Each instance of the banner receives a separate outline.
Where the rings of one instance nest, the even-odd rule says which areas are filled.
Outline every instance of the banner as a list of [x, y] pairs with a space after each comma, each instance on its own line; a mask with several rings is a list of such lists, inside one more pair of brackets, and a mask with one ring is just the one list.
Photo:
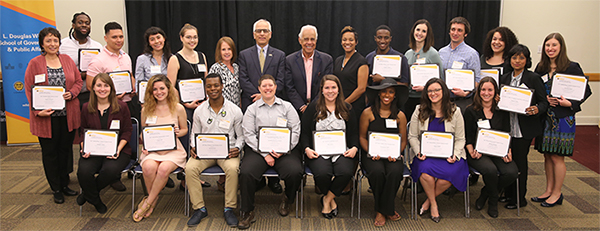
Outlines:
[[40, 30], [46, 27], [56, 27], [55, 20], [54, 4], [53, 0], [30, 0], [26, 1], [16, 0], [0, 0], [0, 17], [1, 21], [0, 26], [0, 52], [2, 68], [3, 85], [6, 115], [7, 135], [7, 144], [33, 143], [37, 143], [38, 139], [30, 133], [29, 122], [29, 104], [26, 97], [24, 86], [24, 75], [28, 64], [31, 59], [40, 54], [40, 50], [38, 36]]

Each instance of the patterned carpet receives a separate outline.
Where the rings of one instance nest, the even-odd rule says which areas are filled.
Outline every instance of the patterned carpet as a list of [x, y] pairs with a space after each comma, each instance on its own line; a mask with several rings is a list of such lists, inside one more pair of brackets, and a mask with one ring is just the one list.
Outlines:
[[[568, 171], [563, 190], [565, 197], [563, 205], [552, 208], [544, 208], [537, 204], [530, 203], [521, 209], [521, 216], [517, 216], [516, 211], [503, 209], [502, 204], [499, 210], [500, 216], [496, 219], [491, 218], [486, 214], [487, 207], [480, 211], [474, 209], [474, 203], [483, 185], [481, 181], [470, 189], [471, 205], [471, 218], [465, 218], [463, 194], [459, 192], [451, 199], [444, 195], [437, 197], [442, 218], [441, 223], [435, 223], [428, 218], [410, 219], [410, 196], [406, 202], [401, 200], [399, 192], [396, 202], [396, 209], [403, 218], [398, 221], [388, 221], [384, 227], [373, 227], [373, 196], [367, 192], [368, 182], [363, 180], [361, 219], [356, 219], [356, 208], [351, 218], [350, 209], [352, 205], [351, 196], [344, 196], [336, 200], [340, 210], [338, 218], [330, 220], [321, 217], [318, 201], [320, 197], [314, 193], [314, 185], [312, 177], [308, 177], [305, 193], [304, 219], [295, 218], [293, 210], [289, 217], [280, 217], [276, 211], [281, 195], [272, 194], [268, 188], [261, 189], [256, 196], [256, 208], [257, 222], [252, 225], [250, 230], [560, 230], [598, 230], [600, 226], [600, 196], [599, 175], [571, 159], [566, 158]], [[135, 224], [131, 218], [131, 200], [132, 180], [123, 175], [123, 183], [129, 188], [124, 192], [117, 192], [109, 188], [102, 191], [102, 198], [109, 208], [107, 214], [98, 214], [90, 204], [83, 205], [83, 216], [79, 217], [79, 207], [75, 202], [75, 197], [66, 197], [66, 203], [59, 205], [53, 202], [51, 193], [43, 172], [40, 149], [38, 145], [8, 147], [3, 145], [1, 149], [0, 172], [0, 230], [195, 230], [235, 230], [225, 225], [222, 214], [223, 194], [216, 189], [216, 177], [202, 177], [214, 185], [210, 188], [205, 188], [205, 199], [209, 214], [197, 227], [191, 228], [186, 227], [187, 218], [184, 214], [184, 193], [176, 188], [163, 190], [157, 206], [151, 217]], [[545, 189], [545, 180], [542, 155], [532, 150], [529, 156], [530, 163], [528, 193], [528, 198], [539, 195]], [[143, 192], [138, 180], [136, 187], [136, 204], [141, 199]], [[79, 189], [76, 174], [72, 173], [70, 188]], [[419, 206], [424, 200], [425, 194], [418, 194]]]

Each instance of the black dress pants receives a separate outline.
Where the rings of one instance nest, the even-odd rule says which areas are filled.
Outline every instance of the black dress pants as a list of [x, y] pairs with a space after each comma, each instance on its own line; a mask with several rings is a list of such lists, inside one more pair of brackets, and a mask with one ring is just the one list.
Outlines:
[[[499, 190], [515, 182], [518, 175], [518, 170], [517, 166], [514, 161], [508, 162], [510, 163], [505, 163], [502, 158], [485, 155], [483, 155], [478, 159], [474, 159], [467, 153], [467, 159], [469, 166], [477, 170], [483, 177], [486, 192], [489, 196], [490, 200], [497, 200], [498, 198]], [[514, 159], [514, 152], [513, 157]]]
[[398, 159], [397, 161], [393, 162], [388, 161], [386, 157], [376, 161], [373, 160], [367, 156], [366, 152], [363, 152], [362, 156], [362, 166], [366, 171], [366, 175], [374, 195], [374, 209], [375, 211], [387, 216], [391, 216], [395, 214], [395, 199], [403, 178], [404, 165], [402, 159]]
[[68, 124], [66, 116], [59, 116], [57, 117], [51, 117], [51, 130], [52, 138], [46, 138], [38, 137], [42, 152], [42, 157], [43, 165], [46, 177], [52, 191], [57, 191], [68, 185], [69, 179], [69, 174], [73, 167], [72, 145], [76, 130], [68, 131]]
[[[117, 159], [109, 159], [103, 156], [91, 156], [87, 158], [80, 157], [79, 161], [79, 165], [77, 173], [79, 184], [83, 191], [83, 195], [87, 201], [93, 204], [96, 204], [101, 201], [99, 196], [99, 192], [108, 185], [115, 182], [120, 179], [121, 171], [130, 163], [130, 155], [124, 154], [120, 154]], [[97, 172], [98, 176], [94, 176]]]
[[354, 158], [349, 158], [341, 156], [334, 162], [332, 161], [333, 157], [332, 155], [329, 159], [324, 159], [321, 155], [318, 158], [312, 159], [305, 158], [306, 163], [311, 170], [313, 174], [315, 185], [326, 195], [329, 190], [337, 197], [341, 196], [343, 190], [353, 177], [355, 171]]
[[[513, 160], [517, 166], [520, 175], [518, 176], [519, 180], [519, 195], [521, 203], [526, 203], [525, 197], [527, 190], [528, 166], [528, 162], [527, 157], [529, 152], [532, 139], [518, 138], [512, 138], [511, 145]], [[516, 181], [505, 188], [506, 195], [514, 200], [509, 202], [510, 203], [516, 204], [516, 186], [517, 188]]]

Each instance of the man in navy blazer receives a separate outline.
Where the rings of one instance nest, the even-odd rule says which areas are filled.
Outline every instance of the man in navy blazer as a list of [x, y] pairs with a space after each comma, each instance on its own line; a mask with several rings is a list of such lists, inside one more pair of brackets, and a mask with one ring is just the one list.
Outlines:
[[316, 44], [318, 36], [317, 27], [310, 25], [304, 25], [301, 29], [298, 35], [298, 40], [303, 49], [291, 54], [286, 57], [285, 65], [286, 69], [285, 80], [285, 88], [289, 100], [300, 113], [303, 113], [310, 101], [316, 99], [319, 95], [320, 83], [322, 76], [333, 73], [333, 60], [330, 55], [316, 50]]
[[[276, 80], [276, 84], [279, 86], [276, 93], [277, 97], [284, 98], [284, 74], [285, 68], [284, 64], [285, 56], [284, 52], [268, 45], [272, 34], [270, 22], [264, 19], [258, 19], [253, 26], [253, 35], [257, 45], [248, 48], [240, 52], [238, 58], [240, 83], [242, 90], [242, 95], [241, 99], [242, 109], [245, 113], [246, 108], [261, 97], [258, 88], [258, 81], [261, 76], [265, 74], [271, 74]], [[261, 59], [264, 59], [264, 63], [261, 67]]]

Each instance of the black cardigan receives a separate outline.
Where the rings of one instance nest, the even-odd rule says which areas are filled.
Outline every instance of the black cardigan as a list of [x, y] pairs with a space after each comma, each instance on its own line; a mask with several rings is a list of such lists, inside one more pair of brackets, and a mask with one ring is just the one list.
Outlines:
[[[313, 133], [312, 133], [316, 128], [316, 122], [315, 118], [317, 113], [316, 108], [317, 101], [312, 101], [308, 106], [304, 112], [302, 116], [301, 125], [301, 143], [302, 151], [303, 153], [307, 146], [314, 150]], [[357, 149], [359, 148], [358, 141], [358, 123], [354, 113], [351, 109], [348, 114], [349, 116], [349, 120], [345, 121], [346, 127], [346, 143], [348, 148], [356, 147]], [[347, 108], [351, 108], [350, 104], [346, 103]]]
[[[485, 120], [487, 119], [482, 109], [476, 111], [473, 105], [469, 105], [471, 106], [467, 107], [463, 116], [464, 120], [466, 144], [475, 145], [477, 137], [478, 127], [477, 123], [480, 119]], [[509, 132], [511, 128], [510, 125], [510, 120], [509, 113], [505, 111], [498, 110], [494, 110], [492, 118], [489, 121], [491, 129], [507, 132]]]

